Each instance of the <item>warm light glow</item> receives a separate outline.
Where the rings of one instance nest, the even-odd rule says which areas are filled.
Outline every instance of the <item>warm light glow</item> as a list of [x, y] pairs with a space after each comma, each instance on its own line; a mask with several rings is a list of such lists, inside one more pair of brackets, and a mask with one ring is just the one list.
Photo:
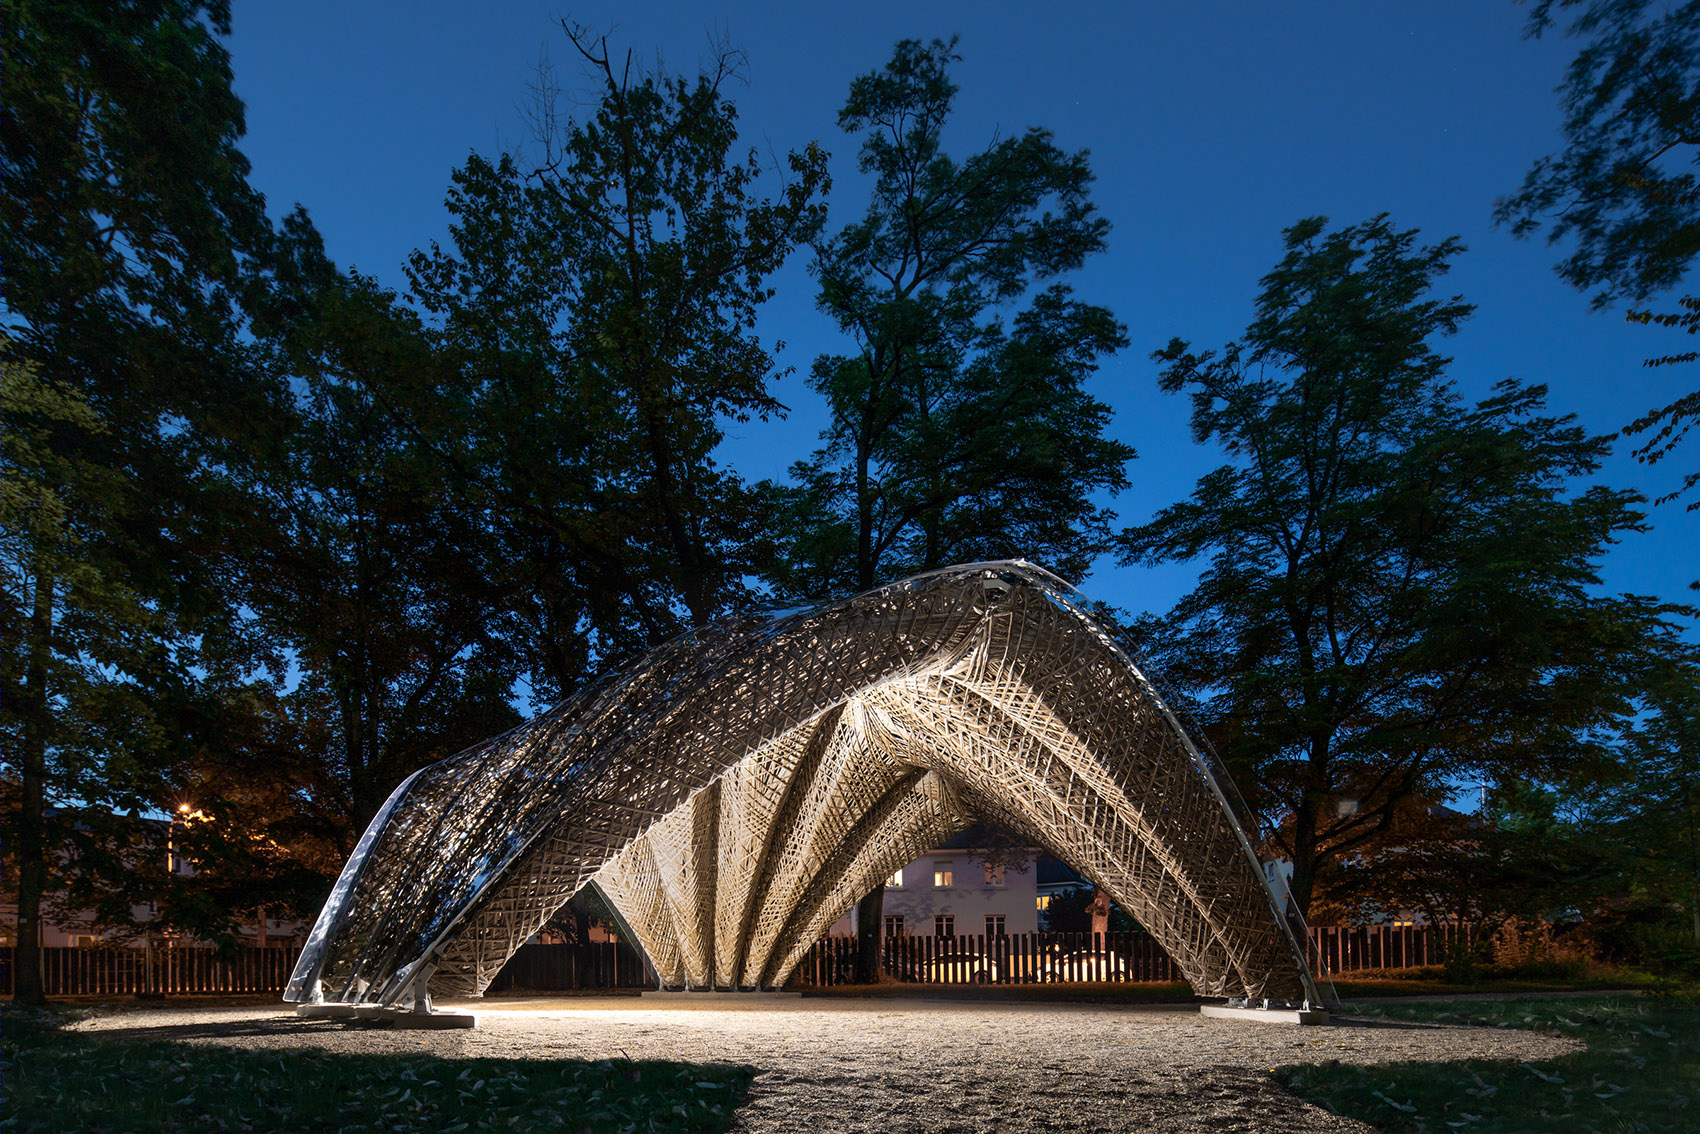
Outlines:
[[947, 888], [953, 886], [953, 870], [935, 870], [934, 875], [934, 884], [935, 888]]

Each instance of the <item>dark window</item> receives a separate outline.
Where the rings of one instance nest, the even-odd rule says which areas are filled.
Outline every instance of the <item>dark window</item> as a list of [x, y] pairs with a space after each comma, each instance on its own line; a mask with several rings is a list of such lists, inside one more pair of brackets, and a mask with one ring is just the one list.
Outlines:
[[935, 915], [934, 919], [935, 925], [935, 937], [954, 937], [954, 915]]
[[987, 937], [1000, 937], [1005, 935], [1005, 915], [986, 915], [985, 920], [985, 932]]

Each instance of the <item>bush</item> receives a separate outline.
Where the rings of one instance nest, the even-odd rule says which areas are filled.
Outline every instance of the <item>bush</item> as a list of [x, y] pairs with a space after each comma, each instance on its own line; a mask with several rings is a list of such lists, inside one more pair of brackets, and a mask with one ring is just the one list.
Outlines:
[[1700, 976], [1700, 946], [1696, 946], [1691, 919], [1686, 911], [1662, 907], [1644, 906], [1614, 911], [1590, 918], [1583, 932], [1594, 955], [1606, 961], [1642, 967], [1652, 972]]

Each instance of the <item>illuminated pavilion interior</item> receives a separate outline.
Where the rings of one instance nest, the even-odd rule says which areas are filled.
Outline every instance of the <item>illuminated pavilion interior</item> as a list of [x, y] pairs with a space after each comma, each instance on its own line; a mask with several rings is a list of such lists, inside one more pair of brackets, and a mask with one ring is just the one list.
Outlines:
[[1147, 927], [1200, 995], [1316, 1003], [1301, 951], [1268, 887], [1235, 796], [1077, 591], [1031, 563], [1012, 561], [947, 568], [803, 612], [725, 622], [667, 643], [517, 729], [417, 772], [396, 789], [354, 850], [318, 919], [285, 995], [289, 1002], [427, 1008], [431, 997], [478, 997], [515, 951], [573, 894], [593, 882], [621, 917], [666, 988], [778, 988], [828, 926], [895, 869], [973, 822], [997, 824], [1070, 864]]

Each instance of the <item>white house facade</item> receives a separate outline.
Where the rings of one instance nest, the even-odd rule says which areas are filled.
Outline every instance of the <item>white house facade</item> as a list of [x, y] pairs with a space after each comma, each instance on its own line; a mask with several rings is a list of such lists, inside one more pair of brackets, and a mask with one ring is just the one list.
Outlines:
[[[907, 863], [886, 880], [882, 911], [884, 936], [997, 936], [1037, 932], [1041, 902], [1037, 854], [1032, 848], [976, 846], [972, 837], [983, 830], [976, 829]], [[849, 935], [857, 932], [857, 912], [854, 908], [831, 926], [828, 935]]]

